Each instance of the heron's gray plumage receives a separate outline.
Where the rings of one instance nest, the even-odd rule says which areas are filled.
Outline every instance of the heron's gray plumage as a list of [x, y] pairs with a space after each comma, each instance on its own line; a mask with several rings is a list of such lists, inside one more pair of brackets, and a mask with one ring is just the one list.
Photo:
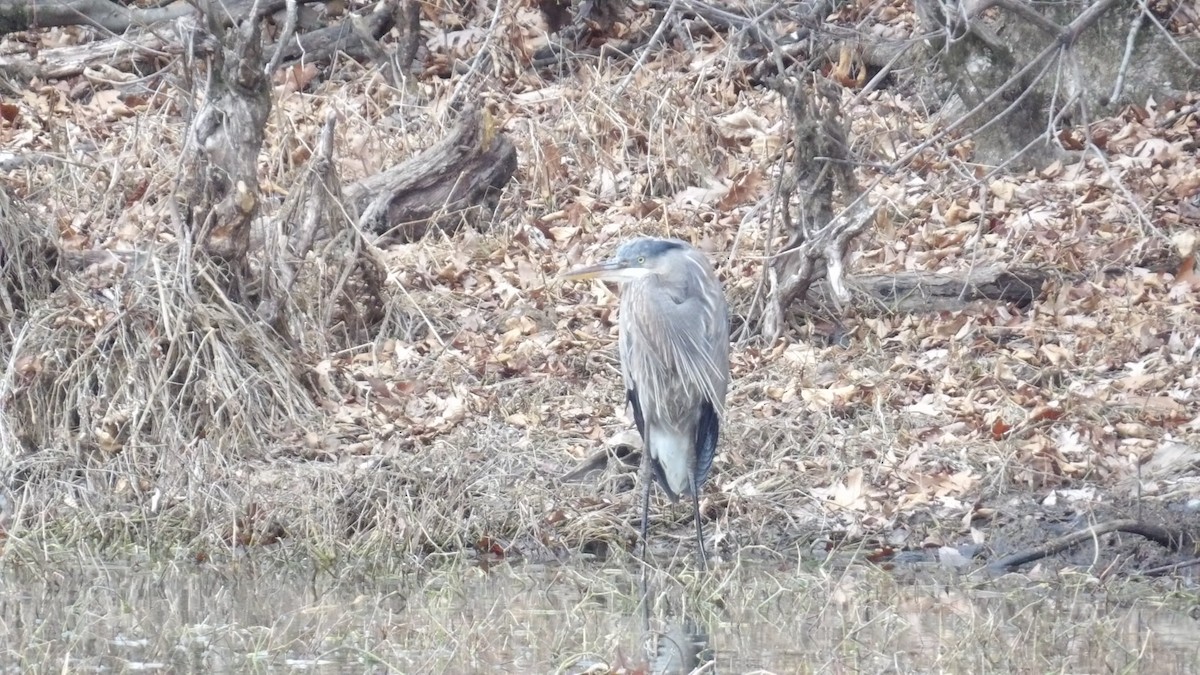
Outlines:
[[[713, 457], [729, 379], [728, 353], [729, 345], [728, 309], [721, 287], [705, 256], [682, 242], [639, 238], [622, 246], [616, 257], [636, 260], [644, 251], [655, 272], [625, 284], [621, 290], [619, 323], [621, 364], [627, 392], [633, 392], [630, 402], [643, 419], [642, 435], [652, 459], [659, 465], [654, 472], [671, 498], [691, 493], [690, 473], [697, 491], [705, 483]], [[660, 248], [663, 242], [676, 245], [670, 248]]]
[[620, 282], [619, 349], [627, 397], [644, 444], [642, 538], [645, 547], [650, 474], [654, 477], [673, 501], [683, 494], [692, 496], [700, 555], [705, 558], [698, 495], [710, 471], [717, 444], [729, 380], [729, 321], [727, 301], [711, 265], [704, 255], [681, 240], [640, 237], [622, 244], [611, 261], [571, 273], [574, 277], [596, 277]]

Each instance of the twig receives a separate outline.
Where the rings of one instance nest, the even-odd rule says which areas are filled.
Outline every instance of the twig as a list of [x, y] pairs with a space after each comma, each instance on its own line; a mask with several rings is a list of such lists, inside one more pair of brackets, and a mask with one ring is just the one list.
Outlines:
[[1172, 48], [1194, 69], [1200, 69], [1200, 65], [1195, 62], [1184, 49], [1180, 47], [1175, 38], [1170, 32], [1149, 10], [1147, 6], [1147, 0], [1142, 0], [1139, 4], [1142, 11], [1142, 16], [1148, 18], [1166, 37]]
[[80, 166], [87, 166], [81, 163], [67, 161], [46, 153], [34, 152], [21, 154], [9, 152], [0, 152], [0, 171], [13, 171], [23, 167], [49, 163], [55, 161], [73, 164]]
[[1035, 67], [1043, 60], [1059, 49], [1058, 43], [1053, 43], [1048, 46], [1020, 70], [1009, 78], [973, 108], [953, 122], [941, 131], [915, 147], [899, 159], [892, 163], [889, 172], [893, 172], [905, 166], [927, 149], [962, 127], [969, 119], [1000, 98], [1009, 87], [1016, 83]]
[[1153, 568], [1140, 573], [1144, 576], [1161, 576], [1184, 569], [1189, 567], [1200, 566], [1200, 558], [1188, 560]]
[[[311, 249], [316, 236], [316, 232], [326, 219], [328, 201], [335, 197], [330, 193], [335, 187], [337, 179], [336, 166], [334, 158], [334, 144], [337, 116], [335, 111], [329, 110], [318, 141], [316, 155], [311, 163], [312, 177], [307, 209], [300, 228], [290, 238], [290, 252], [298, 261], [303, 261]], [[285, 291], [290, 292], [293, 284], [289, 283]]]
[[[773, 249], [775, 237], [776, 209], [782, 202], [782, 219], [790, 219], [788, 199], [784, 195], [785, 190], [783, 186], [787, 160], [786, 153], [780, 152], [777, 159], [780, 180], [776, 181], [776, 188], [769, 197], [769, 210], [765, 220], [767, 227], [764, 238], [764, 261], [772, 261], [776, 258]], [[760, 276], [747, 312], [748, 317], [758, 317], [759, 319], [766, 314], [769, 300], [768, 281], [773, 289], [776, 285], [776, 276], [769, 262], [765, 262], [763, 268], [765, 273]], [[747, 321], [738, 337], [739, 341], [746, 336], [748, 323]]]
[[[367, 22], [360, 15], [349, 15], [348, 21], [352, 29], [370, 58], [379, 63], [390, 85], [396, 89], [401, 89], [403, 85], [402, 78], [403, 76], [399, 69], [392, 61], [391, 55], [375, 38]], [[391, 15], [393, 11], [392, 3], [384, 1], [374, 10]]]
[[286, 46], [293, 36], [298, 22], [298, 4], [296, 0], [286, 0], [286, 18], [284, 28], [273, 55], [265, 69], [265, 74], [270, 78], [281, 63]]
[[1134, 519], [1120, 519], [1097, 524], [1088, 528], [1059, 537], [1035, 548], [1004, 557], [988, 565], [991, 569], [1007, 572], [1025, 564], [1036, 561], [1067, 550], [1089, 540], [1094, 541], [1101, 535], [1113, 532], [1122, 532], [1139, 535], [1155, 542], [1172, 551], [1178, 551], [1193, 543], [1193, 538], [1186, 532], [1172, 532], [1157, 526], [1142, 523]]
[[1165, 241], [1165, 230], [1162, 225], [1153, 221], [1146, 215], [1144, 206], [1120, 177], [1110, 161], [1106, 152], [1098, 147], [1091, 138], [1090, 129], [1090, 123], [1085, 119], [1082, 127], [1085, 131], [1088, 142], [1085, 151], [1091, 153], [1102, 166], [1105, 172], [1113, 178], [1113, 187], [1132, 205], [1139, 207], [1134, 209], [1134, 214], [1145, 229], [1156, 234]]
[[670, 4], [663, 15], [649, 41], [638, 58], [634, 65], [618, 84], [613, 95], [619, 96], [629, 84], [635, 74], [643, 65], [649, 53], [655, 48], [676, 12], [679, 0], [671, 0]]
[[855, 96], [850, 106], [856, 105], [862, 101], [886, 78], [900, 58], [905, 55], [912, 46], [917, 43], [912, 42], [897, 52]]
[[[1036, 145], [1046, 141], [1047, 137], [1039, 135], [1020, 148], [1008, 158], [1001, 162], [984, 175], [975, 179], [974, 185], [985, 186], [990, 183], [993, 178], [1004, 173], [1006, 169]], [[1063, 106], [1047, 126], [1048, 132], [1068, 113], [1075, 102], [1074, 98]], [[963, 139], [970, 138], [970, 134]], [[1053, 134], [1048, 137], [1053, 139]]]
[[1119, 98], [1122, 92], [1125, 77], [1134, 49], [1137, 34], [1144, 21], [1146, 12], [1144, 8], [1139, 11], [1137, 16], [1133, 21], [1126, 41], [1125, 50], [1121, 64], [1119, 68], [1113, 90], [1109, 100], [1115, 103]]
[[[681, 15], [694, 14], [699, 19], [711, 26], [748, 34], [751, 40], [770, 49], [777, 72], [782, 73], [784, 69], [782, 57], [785, 47], [772, 35], [761, 27], [762, 23], [781, 9], [784, 4], [783, 0], [779, 0], [762, 11], [752, 16], [735, 13], [713, 4], [695, 0], [650, 0], [649, 5], [652, 9], [665, 10]], [[827, 13], [819, 6], [811, 10], [811, 16], [822, 16]], [[755, 68], [757, 77], [764, 77], [759, 71], [765, 61]], [[802, 46], [798, 44], [787, 45], [787, 49], [798, 49]]]
[[613, 96], [620, 96], [620, 92], [624, 91], [636, 72], [642, 70], [642, 66], [646, 63], [646, 57], [658, 44], [671, 21], [676, 14], [676, 10], [679, 6], [679, 0], [671, 0], [671, 5], [667, 5], [667, 11], [663, 14], [658, 26], [654, 30], [654, 35], [650, 36], [650, 41], [646, 43], [646, 48], [642, 49], [642, 53], [637, 56], [637, 61], [617, 84], [617, 90], [613, 92]]
[[484, 61], [490, 58], [489, 54], [490, 44], [496, 31], [502, 8], [505, 4], [505, 0], [495, 0], [495, 7], [482, 45], [474, 58], [468, 71], [458, 82], [450, 99], [448, 106], [450, 110], [459, 111], [462, 105], [461, 98], [467, 85], [474, 76]]
[[[1073, 94], [1061, 108], [1057, 107], [1059, 93], [1062, 88], [1064, 63], [1074, 65], [1074, 59], [1059, 58], [1055, 83], [1050, 101], [1047, 107], [1048, 123], [1044, 133], [1047, 142], [1057, 140], [1057, 123], [1076, 102], [1079, 94]], [[1040, 135], [1027, 146], [1021, 149], [1020, 153], [1013, 158], [1023, 155], [1027, 149], [1041, 139]], [[1062, 147], [1061, 141], [1057, 144]]]
[[[1012, 12], [1028, 22], [1033, 24], [1053, 36], [1058, 37], [1063, 35], [1064, 29], [1060, 26], [1042, 15], [1021, 0], [995, 0], [992, 4]], [[973, 16], [977, 16], [981, 11], [972, 12]]]

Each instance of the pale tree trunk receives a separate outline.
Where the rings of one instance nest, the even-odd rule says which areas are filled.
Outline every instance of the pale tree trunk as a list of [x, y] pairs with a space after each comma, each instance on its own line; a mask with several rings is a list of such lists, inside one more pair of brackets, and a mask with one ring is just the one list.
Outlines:
[[[196, 240], [212, 257], [228, 262], [236, 270], [244, 265], [249, 245], [250, 226], [259, 209], [258, 157], [263, 143], [265, 126], [271, 107], [270, 83], [265, 72], [259, 18], [250, 18], [228, 32], [211, 54], [209, 83], [203, 104], [190, 128], [197, 148], [196, 182], [192, 186], [185, 205]], [[215, 36], [223, 33], [216, 17], [209, 13], [208, 28]]]

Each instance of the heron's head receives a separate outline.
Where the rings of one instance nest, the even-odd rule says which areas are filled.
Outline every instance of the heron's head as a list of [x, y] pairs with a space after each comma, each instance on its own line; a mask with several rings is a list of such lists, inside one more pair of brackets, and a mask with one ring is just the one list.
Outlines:
[[598, 279], [620, 283], [638, 280], [652, 274], [665, 273], [670, 255], [686, 250], [687, 244], [678, 240], [642, 237], [630, 240], [621, 245], [611, 259], [595, 265], [574, 269], [562, 275], [567, 279]]

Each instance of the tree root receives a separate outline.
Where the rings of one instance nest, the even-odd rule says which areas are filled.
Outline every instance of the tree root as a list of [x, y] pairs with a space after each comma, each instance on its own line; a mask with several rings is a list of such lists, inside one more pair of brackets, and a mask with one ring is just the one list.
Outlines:
[[1022, 565], [1039, 560], [1075, 547], [1087, 541], [1094, 541], [1101, 535], [1116, 532], [1123, 532], [1138, 535], [1155, 542], [1172, 551], [1180, 551], [1196, 545], [1196, 541], [1189, 533], [1182, 531], [1171, 531], [1162, 527], [1141, 522], [1135, 519], [1118, 519], [1097, 524], [1087, 528], [1059, 537], [1034, 548], [1004, 557], [989, 564], [989, 569], [1001, 572], [1010, 572]]

